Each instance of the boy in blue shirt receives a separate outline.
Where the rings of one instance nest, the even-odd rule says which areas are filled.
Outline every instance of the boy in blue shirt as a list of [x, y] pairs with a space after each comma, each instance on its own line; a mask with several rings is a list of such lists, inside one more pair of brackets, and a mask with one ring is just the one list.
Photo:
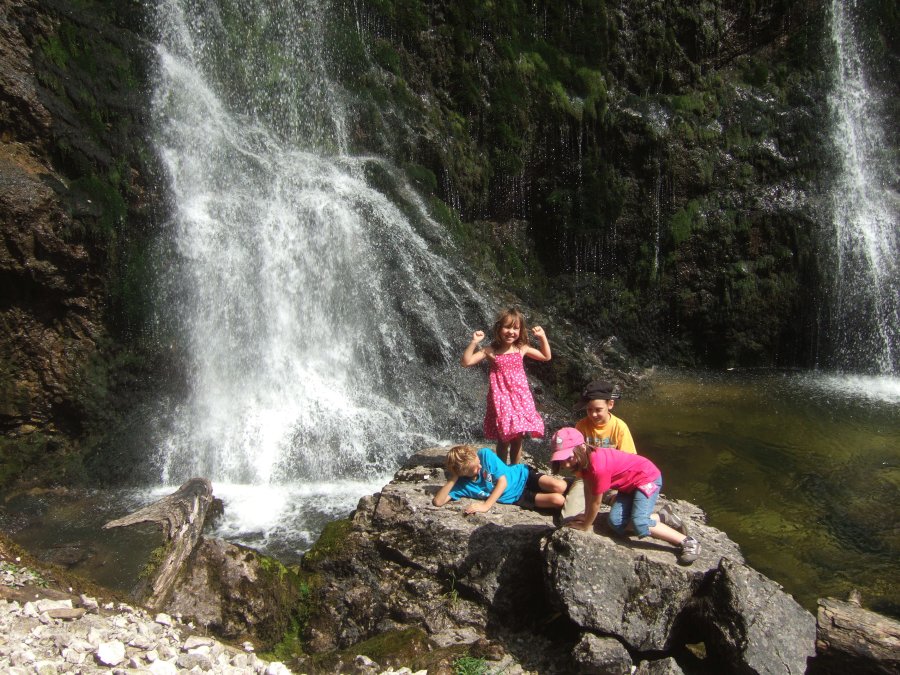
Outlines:
[[565, 502], [564, 493], [567, 487], [566, 480], [538, 472], [531, 467], [523, 464], [506, 465], [490, 448], [477, 449], [471, 445], [458, 445], [449, 450], [446, 460], [446, 468], [450, 476], [432, 500], [433, 505], [440, 507], [452, 500], [467, 498], [484, 501], [469, 505], [465, 510], [466, 514], [485, 513], [496, 503], [515, 504], [525, 508], [537, 508], [546, 509], [561, 508]]

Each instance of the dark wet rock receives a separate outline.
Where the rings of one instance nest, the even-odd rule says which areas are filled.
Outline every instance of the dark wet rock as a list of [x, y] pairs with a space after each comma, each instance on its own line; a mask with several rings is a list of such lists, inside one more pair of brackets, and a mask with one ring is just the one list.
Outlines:
[[576, 625], [599, 633], [619, 635], [632, 648], [643, 651], [668, 649], [676, 623], [698, 594], [709, 572], [723, 556], [733, 556], [739, 561], [743, 560], [737, 547], [731, 540], [703, 536], [712, 528], [691, 524], [691, 532], [704, 544], [701, 558], [688, 568], [677, 565], [676, 549], [663, 543], [615, 539], [563, 528], [552, 534], [545, 547], [546, 577], [556, 602]]
[[815, 655], [816, 624], [809, 624], [810, 614], [789, 597], [778, 584], [752, 569], [727, 558], [722, 558], [710, 582], [709, 591], [700, 603], [705, 621], [708, 649], [714, 650], [730, 661], [733, 667], [740, 669], [750, 668], [753, 672], [768, 673], [784, 672], [789, 673], [804, 672], [808, 659]]
[[652, 661], [642, 661], [635, 670], [634, 675], [684, 675], [684, 671], [680, 667], [675, 659], [670, 657]]

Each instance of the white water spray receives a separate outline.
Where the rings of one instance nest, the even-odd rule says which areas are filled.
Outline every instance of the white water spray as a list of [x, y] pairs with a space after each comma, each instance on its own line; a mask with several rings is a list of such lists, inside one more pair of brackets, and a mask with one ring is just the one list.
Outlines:
[[855, 3], [833, 0], [832, 5], [832, 32], [837, 64], [836, 82], [830, 100], [834, 121], [834, 141], [839, 154], [841, 174], [833, 192], [833, 216], [837, 260], [832, 305], [833, 320], [830, 330], [834, 343], [834, 363], [842, 369], [894, 374], [900, 373], [900, 216], [900, 198], [896, 192], [897, 180], [894, 149], [886, 147], [880, 119], [880, 103], [875, 89], [867, 83], [863, 55], [852, 20]]
[[[158, 149], [167, 170], [174, 204], [171, 234], [177, 256], [163, 303], [166, 312], [176, 313], [191, 364], [189, 397], [175, 412], [172, 433], [159, 452], [159, 479], [170, 485], [200, 474], [235, 496], [233, 504], [269, 504], [272, 519], [290, 511], [268, 502], [270, 496], [300, 495], [295, 486], [322, 485], [302, 493], [304, 500], [327, 494], [329, 513], [337, 500], [348, 510], [417, 446], [451, 436], [480, 417], [472, 399], [459, 396], [472, 382], [458, 366], [458, 358], [472, 331], [491, 312], [464, 279], [435, 249], [451, 246], [395, 169], [382, 160], [346, 154], [344, 92], [325, 78], [320, 19], [329, 9], [314, 2], [244, 3], [240, 22], [228, 19], [237, 10], [226, 1], [198, 3], [168, 0], [158, 6], [160, 72], [152, 110], [158, 127]], [[369, 184], [373, 173], [399, 193], [404, 209]], [[259, 487], [257, 499], [247, 497], [246, 485]], [[227, 60], [242, 50], [240, 64]]]

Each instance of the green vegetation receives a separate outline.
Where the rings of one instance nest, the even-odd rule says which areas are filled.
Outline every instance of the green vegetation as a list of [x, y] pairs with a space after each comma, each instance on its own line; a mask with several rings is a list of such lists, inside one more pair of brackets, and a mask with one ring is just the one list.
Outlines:
[[276, 563], [277, 573], [280, 579], [289, 579], [296, 592], [296, 597], [291, 599], [288, 622], [282, 633], [269, 652], [264, 653], [263, 658], [285, 662], [302, 657], [304, 653], [303, 644], [303, 634], [310, 616], [314, 609], [313, 596], [310, 584], [298, 574], [286, 568], [270, 558], [262, 558], [264, 566], [267, 562]]
[[17, 438], [0, 438], [0, 488], [6, 488], [17, 482], [27, 485], [45, 483], [63, 485], [81, 482], [85, 477], [82, 458], [75, 448], [68, 445], [62, 440], [50, 434], [35, 431]]
[[169, 552], [169, 543], [167, 542], [153, 549], [147, 561], [138, 574], [138, 578], [142, 580], [151, 580], [160, 566], [166, 558]]
[[457, 659], [453, 664], [453, 675], [488, 675], [490, 670], [485, 660], [480, 658], [467, 656]]
[[[822, 15], [796, 22], [790, 8], [728, 7], [715, 3], [653, 3], [639, 5], [590, 0], [574, 6], [542, 1], [526, 6], [507, 0], [419, 3], [380, 0], [363, 11], [362, 51], [355, 50], [352, 70], [343, 55], [336, 59], [363, 118], [379, 124], [353, 140], [362, 151], [384, 152], [406, 168], [411, 182], [429, 198], [433, 216], [448, 226], [467, 259], [491, 282], [533, 304], [573, 308], [572, 320], [584, 322], [581, 306], [596, 304], [590, 327], [595, 333], [619, 336], [638, 356], [666, 362], [718, 362], [705, 347], [711, 342], [748, 345], [726, 355], [731, 364], [805, 349], [799, 342], [786, 350], [777, 342], [799, 335], [790, 326], [798, 303], [814, 304], [818, 286], [799, 283], [822, 274], [811, 257], [775, 255], [815, 236], [811, 217], [762, 199], [768, 191], [817, 190], [828, 110], [811, 94], [826, 85]], [[597, 275], [623, 304], [614, 308], [570, 298], [562, 280], [577, 270]], [[751, 294], [746, 284], [708, 278], [739, 259], [751, 261], [770, 255], [776, 264], [748, 269], [760, 277]], [[730, 307], [737, 296], [747, 308], [751, 297], [771, 318], [764, 325], [744, 321]], [[745, 224], [761, 211], [780, 224], [749, 236]], [[332, 27], [360, 18], [345, 1]], [[503, 236], [515, 222], [516, 238]]]
[[380, 664], [393, 663], [398, 665], [406, 663], [413, 663], [418, 656], [428, 651], [428, 641], [426, 632], [419, 628], [411, 628], [402, 630], [386, 632], [356, 644], [351, 651], [355, 654], [364, 654]]
[[318, 539], [311, 549], [304, 556], [304, 567], [314, 569], [316, 564], [321, 560], [331, 558], [338, 554], [347, 544], [347, 536], [352, 527], [352, 523], [348, 518], [329, 522], [324, 528]]

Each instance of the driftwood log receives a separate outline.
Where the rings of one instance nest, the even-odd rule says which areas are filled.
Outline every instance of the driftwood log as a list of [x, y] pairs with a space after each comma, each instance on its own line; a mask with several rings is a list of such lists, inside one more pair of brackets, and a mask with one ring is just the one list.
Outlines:
[[154, 557], [158, 563], [138, 591], [139, 599], [150, 608], [158, 610], [162, 608], [182, 567], [190, 556], [200, 539], [208, 511], [214, 500], [210, 481], [204, 478], [192, 478], [186, 482], [174, 493], [127, 516], [105, 523], [104, 529], [129, 526], [141, 523], [156, 523], [162, 528], [165, 539], [160, 555]]
[[816, 673], [865, 674], [895, 674], [900, 672], [900, 622], [861, 607], [858, 594], [852, 593], [848, 602], [830, 598], [822, 598], [818, 600]]

